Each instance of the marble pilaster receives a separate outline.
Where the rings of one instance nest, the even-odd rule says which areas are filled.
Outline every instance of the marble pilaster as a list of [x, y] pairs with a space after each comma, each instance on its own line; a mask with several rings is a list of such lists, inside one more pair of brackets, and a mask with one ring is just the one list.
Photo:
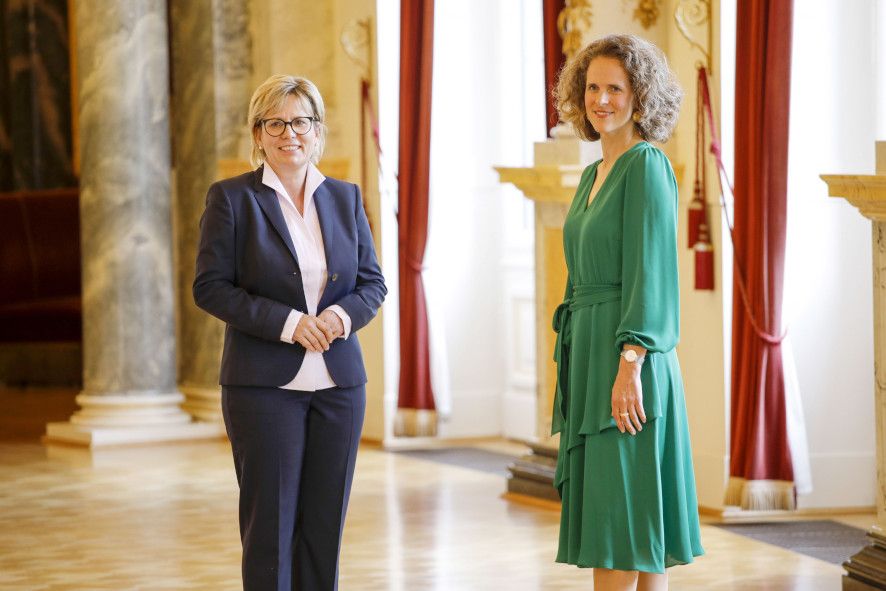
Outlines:
[[81, 238], [82, 250], [84, 391], [76, 398], [81, 408], [68, 422], [47, 424], [47, 439], [95, 446], [197, 438], [218, 436], [218, 429], [191, 422], [190, 416], [178, 407], [183, 398], [176, 385], [170, 202], [170, 157], [168, 91], [167, 17], [165, 0], [145, 0], [123, 3], [113, 0], [75, 2], [75, 20], [78, 43], [79, 121], [81, 157]]
[[558, 501], [553, 484], [559, 438], [550, 436], [551, 430], [553, 399], [556, 383], [556, 366], [552, 359], [556, 336], [550, 327], [554, 312], [563, 299], [567, 274], [562, 248], [563, 241], [562, 230], [568, 210], [585, 167], [600, 156], [600, 144], [584, 142], [569, 133], [563, 136], [535, 144], [534, 166], [530, 168], [514, 168], [496, 167], [502, 182], [512, 183], [534, 202], [535, 220], [535, 295], [537, 387], [536, 398], [537, 410], [536, 443], [530, 446], [532, 450], [509, 467], [508, 492]]
[[879, 141], [876, 146], [877, 173], [873, 175], [821, 175], [822, 179], [828, 184], [829, 195], [844, 198], [872, 222], [874, 309], [874, 359], [875, 389], [873, 396], [876, 430], [877, 485], [876, 496], [878, 523], [867, 532], [870, 544], [851, 557], [844, 565], [848, 573], [844, 578], [842, 589], [860, 591], [886, 588], [886, 141]]
[[173, 0], [170, 4], [172, 15], [173, 85], [172, 110], [175, 177], [175, 226], [179, 349], [178, 354], [179, 387], [186, 398], [184, 408], [200, 420], [222, 425], [218, 376], [224, 333], [223, 323], [195, 307], [191, 290], [199, 231], [199, 223], [208, 186], [221, 177], [219, 167], [220, 160], [238, 157], [241, 145], [250, 146], [245, 126], [251, 87], [251, 66], [247, 8], [245, 0]]
[[[336, 75], [339, 68], [336, 58], [340, 32], [336, 25], [337, 10], [341, 10], [337, 2], [318, 2], [314, 0], [255, 0], [251, 3], [255, 64], [253, 84], [257, 86], [272, 74], [291, 74], [308, 78], [317, 86], [323, 98], [328, 122], [336, 121], [339, 105]], [[340, 146], [349, 141], [335, 125], [329, 125], [324, 164], [328, 156], [336, 157]], [[358, 80], [354, 80], [355, 89]]]

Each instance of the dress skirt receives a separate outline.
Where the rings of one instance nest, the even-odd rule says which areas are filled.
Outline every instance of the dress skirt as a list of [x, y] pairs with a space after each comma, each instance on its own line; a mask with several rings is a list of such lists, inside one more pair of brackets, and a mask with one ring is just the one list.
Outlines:
[[[649, 418], [637, 435], [621, 433], [614, 427], [589, 435], [578, 436], [578, 442], [569, 449], [561, 448], [562, 480], [559, 484], [562, 500], [561, 523], [557, 561], [580, 566], [661, 573], [668, 567], [692, 562], [694, 556], [704, 554], [700, 542], [696, 496], [684, 399], [681, 388], [670, 391], [661, 401], [661, 416]], [[677, 363], [673, 353], [646, 358], [656, 364]], [[567, 418], [563, 441], [569, 440], [568, 434], [581, 427]]]

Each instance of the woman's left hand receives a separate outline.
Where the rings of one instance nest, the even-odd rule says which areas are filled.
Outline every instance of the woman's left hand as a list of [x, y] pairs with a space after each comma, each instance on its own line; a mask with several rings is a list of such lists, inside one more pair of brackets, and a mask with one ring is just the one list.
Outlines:
[[328, 330], [326, 333], [327, 338], [330, 343], [336, 338], [343, 336], [344, 332], [344, 326], [342, 320], [337, 313], [328, 309], [319, 314], [318, 318], [324, 322]]
[[613, 388], [611, 400], [612, 408], [612, 415], [615, 420], [617, 428], [623, 433], [627, 430], [632, 436], [642, 430], [642, 424], [646, 422], [645, 412], [643, 408], [642, 391], [642, 386], [640, 377], [642, 364], [638, 362], [631, 363], [622, 358], [619, 363], [619, 367]]

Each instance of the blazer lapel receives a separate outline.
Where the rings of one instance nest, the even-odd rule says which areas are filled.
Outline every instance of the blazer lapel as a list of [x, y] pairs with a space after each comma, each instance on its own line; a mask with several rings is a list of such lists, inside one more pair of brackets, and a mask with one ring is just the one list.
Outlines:
[[319, 220], [324, 247], [328, 273], [332, 274], [336, 271], [331, 264], [331, 259], [332, 247], [335, 243], [334, 238], [334, 230], [335, 206], [332, 195], [325, 181], [315, 190], [313, 198]]
[[255, 171], [254, 184], [255, 198], [265, 215], [284, 242], [298, 265], [298, 258], [282, 213], [276, 192], [271, 188], [262, 183], [263, 165]]

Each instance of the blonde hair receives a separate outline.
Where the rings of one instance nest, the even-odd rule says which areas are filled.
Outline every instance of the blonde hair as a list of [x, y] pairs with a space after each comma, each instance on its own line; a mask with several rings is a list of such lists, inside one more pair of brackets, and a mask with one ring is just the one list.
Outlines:
[[282, 108], [287, 98], [291, 95], [298, 97], [311, 109], [314, 120], [313, 125], [318, 129], [318, 141], [315, 149], [311, 156], [311, 161], [315, 164], [319, 163], [324, 150], [327, 133], [327, 128], [325, 124], [325, 109], [322, 97], [316, 85], [306, 78], [291, 75], [277, 74], [270, 77], [261, 84], [252, 95], [249, 106], [248, 119], [252, 142], [250, 160], [253, 166], [257, 168], [264, 162], [264, 156], [256, 141], [256, 133], [261, 131], [262, 120], [270, 113]]
[[610, 35], [592, 42], [563, 67], [559, 75], [554, 95], [561, 120], [572, 125], [581, 139], [595, 141], [601, 137], [586, 117], [584, 102], [587, 70], [591, 61], [599, 56], [617, 59], [627, 74], [636, 102], [635, 107], [640, 119], [634, 123], [639, 135], [645, 140], [664, 142], [668, 140], [676, 125], [683, 93], [672, 72], [662, 51], [649, 41], [633, 35]]

